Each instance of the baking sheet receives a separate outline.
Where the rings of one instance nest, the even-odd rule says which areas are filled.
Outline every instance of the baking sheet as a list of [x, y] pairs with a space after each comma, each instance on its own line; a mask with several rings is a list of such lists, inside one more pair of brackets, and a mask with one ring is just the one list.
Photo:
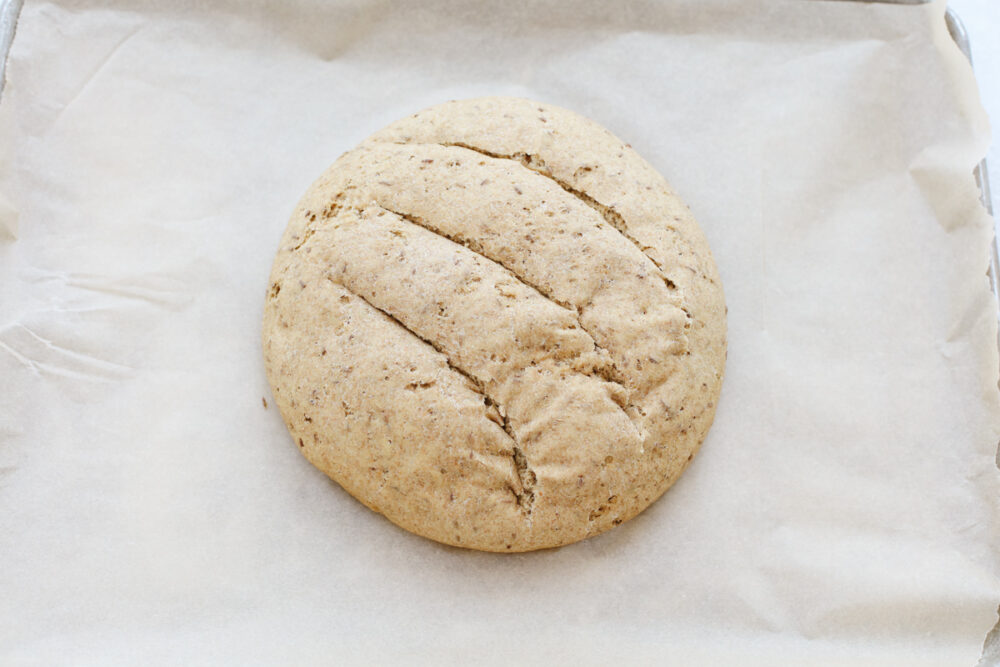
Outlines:
[[[0, 112], [0, 412], [0, 661], [111, 663], [461, 661], [722, 664], [974, 664], [1000, 599], [998, 481], [993, 459], [999, 432], [995, 303], [985, 278], [991, 229], [968, 174], [987, 148], [988, 131], [971, 72], [945, 31], [942, 6], [892, 7], [820, 2], [571, 3], [553, 7], [436, 2], [405, 10], [383, 2], [250, 4], [29, 3], [22, 10]], [[450, 549], [406, 534], [357, 504], [298, 456], [268, 398], [259, 355], [259, 319], [271, 258], [292, 203], [329, 162], [376, 128], [430, 103], [479, 94], [517, 94], [573, 108], [607, 125], [662, 169], [699, 217], [720, 264], [730, 312], [730, 360], [717, 421], [699, 457], [675, 488], [640, 517], [597, 539], [545, 553], [499, 556]]]
[[[967, 59], [972, 62], [971, 47], [967, 31], [962, 20], [952, 8], [948, 7], [945, 15], [946, 23], [949, 33]], [[974, 171], [974, 176], [980, 191], [980, 199], [989, 215], [993, 216], [993, 208], [987, 160], [985, 156], [977, 165]], [[997, 241], [995, 237], [991, 247], [989, 274], [991, 288], [995, 295], [1000, 293], [1000, 285], [998, 281], [1000, 277], [1000, 255], [998, 255]], [[997, 450], [997, 462], [1000, 467], [1000, 449]], [[996, 627], [1000, 630], [1000, 624]]]

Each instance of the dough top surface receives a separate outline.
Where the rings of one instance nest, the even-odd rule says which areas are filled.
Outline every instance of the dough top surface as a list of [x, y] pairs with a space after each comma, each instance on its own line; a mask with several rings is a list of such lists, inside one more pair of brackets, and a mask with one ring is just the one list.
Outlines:
[[274, 263], [264, 316], [264, 362], [275, 398], [293, 438], [305, 456], [360, 501], [409, 531], [452, 545], [507, 553], [558, 546], [600, 533], [631, 518], [660, 496], [688, 465], [712, 423], [725, 361], [725, 308], [718, 270], [693, 215], [660, 175], [629, 146], [592, 121], [555, 106], [516, 98], [482, 98], [440, 104], [393, 123], [338, 159], [307, 191], [292, 215]]

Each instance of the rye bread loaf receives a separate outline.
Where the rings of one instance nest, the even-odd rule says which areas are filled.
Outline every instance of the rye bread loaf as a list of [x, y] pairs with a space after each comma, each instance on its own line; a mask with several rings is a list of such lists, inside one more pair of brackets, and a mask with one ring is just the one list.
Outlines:
[[629, 146], [595, 123], [561, 108], [522, 99], [482, 98], [441, 104], [394, 123], [339, 158], [310, 188], [294, 210], [274, 263], [264, 317], [264, 358], [274, 396], [295, 442], [309, 460], [367, 506], [409, 531], [452, 545], [503, 553], [564, 545], [601, 532], [630, 519], [661, 495], [689, 464], [711, 424], [722, 381], [726, 348], [725, 307], [717, 267], [692, 214], [658, 173]]

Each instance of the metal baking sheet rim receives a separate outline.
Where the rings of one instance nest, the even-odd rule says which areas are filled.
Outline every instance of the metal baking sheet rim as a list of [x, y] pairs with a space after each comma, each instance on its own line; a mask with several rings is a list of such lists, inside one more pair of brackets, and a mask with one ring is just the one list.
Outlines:
[[[6, 61], [16, 30], [18, 16], [24, 0], [0, 0], [0, 95], [6, 82]], [[961, 20], [952, 9], [948, 8], [946, 12], [946, 22], [950, 34], [965, 56], [972, 62], [971, 52], [968, 34]], [[974, 169], [974, 175], [980, 190], [980, 199], [985, 209], [992, 217], [993, 209], [988, 174], [987, 162], [985, 158]], [[993, 292], [1000, 298], [1000, 260], [998, 256], [997, 240], [995, 237], [991, 247], [990, 267], [988, 273]], [[985, 654], [989, 651], [994, 654], [1000, 644], [1000, 620], [984, 640], [984, 650], [980, 665], [986, 665], [991, 658]], [[925, 0], [860, 0], [864, 1], [875, 1], [894, 2], [900, 4], [918, 4]], [[998, 449], [997, 462], [1000, 466], [1000, 447]], [[1000, 345], [1000, 334], [998, 334], [998, 345]]]

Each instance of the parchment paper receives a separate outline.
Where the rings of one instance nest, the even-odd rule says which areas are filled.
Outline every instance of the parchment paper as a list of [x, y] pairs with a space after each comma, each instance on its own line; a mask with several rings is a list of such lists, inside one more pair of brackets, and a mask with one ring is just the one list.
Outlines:
[[[944, 31], [943, 5], [897, 7], [791, 0], [529, 3], [424, 2], [28, 2], [13, 44], [0, 115], [0, 662], [7, 664], [413, 664], [973, 665], [1000, 601], [998, 475], [993, 460], [1000, 434], [996, 305], [985, 276], [992, 225], [978, 204], [970, 170], [987, 148], [988, 132], [971, 71]], [[722, 271], [729, 309], [729, 361], [716, 423], [693, 466], [667, 495], [636, 519], [596, 539], [554, 551], [504, 557], [447, 548], [403, 532], [349, 497], [299, 456], [270, 400], [259, 351], [259, 323], [272, 255], [295, 200], [332, 159], [390, 120], [448, 98], [511, 93], [565, 106], [594, 118], [633, 145], [666, 175], [701, 220]]]

